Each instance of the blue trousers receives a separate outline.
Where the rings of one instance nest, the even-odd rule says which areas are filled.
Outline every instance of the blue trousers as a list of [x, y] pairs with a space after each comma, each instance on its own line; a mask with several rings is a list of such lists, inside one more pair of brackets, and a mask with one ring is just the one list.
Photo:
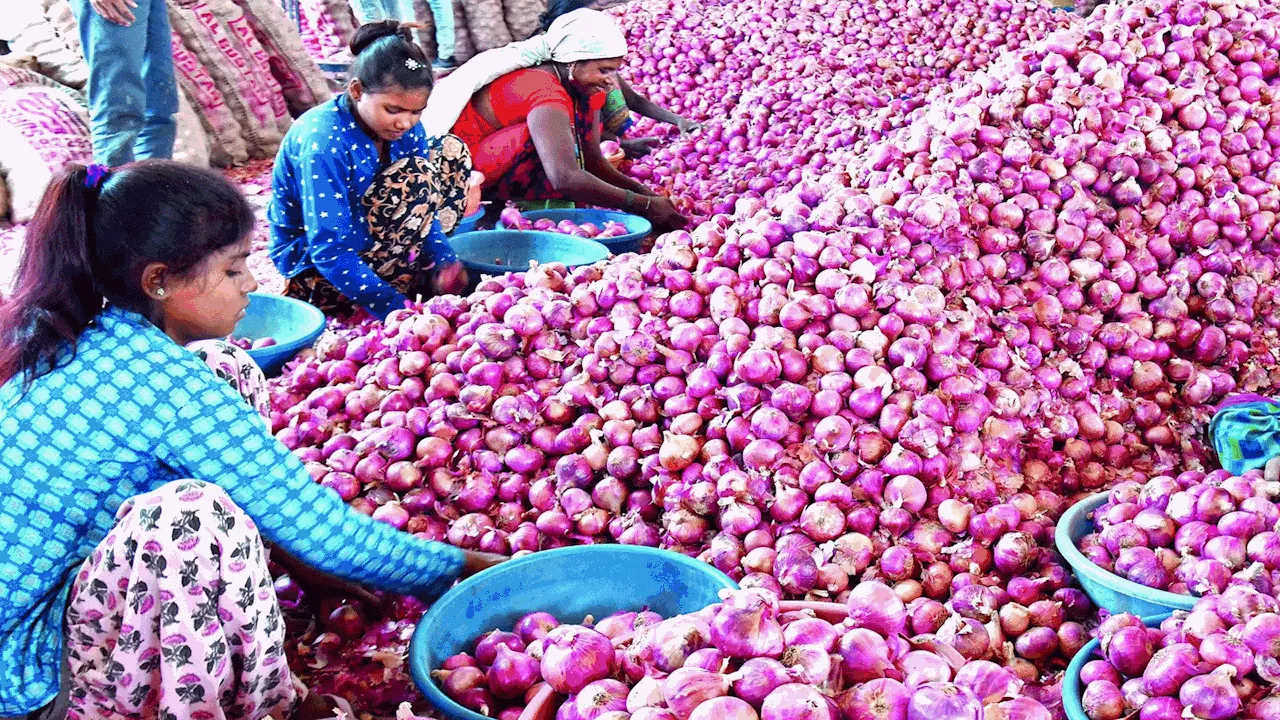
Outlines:
[[[355, 0], [352, 4], [358, 19], [361, 23], [390, 19], [402, 21], [412, 21], [417, 19], [413, 0]], [[451, 0], [428, 0], [435, 29], [439, 57], [444, 58], [452, 57], [455, 38], [453, 7]]]
[[101, 17], [86, 0], [71, 0], [70, 5], [79, 25], [82, 48], [89, 68], [87, 92], [95, 160], [112, 168], [140, 159], [168, 159], [172, 157], [176, 131], [175, 117], [179, 106], [171, 43], [171, 32], [165, 0], [137, 0], [134, 23], [126, 28]]

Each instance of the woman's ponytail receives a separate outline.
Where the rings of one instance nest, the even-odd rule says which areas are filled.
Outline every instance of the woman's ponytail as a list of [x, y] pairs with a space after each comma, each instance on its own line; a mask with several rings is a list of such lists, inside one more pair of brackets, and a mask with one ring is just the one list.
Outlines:
[[213, 253], [242, 241], [254, 229], [254, 213], [237, 188], [218, 172], [170, 161], [149, 160], [130, 164], [110, 172], [100, 166], [70, 166], [51, 180], [28, 230], [13, 295], [0, 302], [0, 385], [21, 377], [25, 389], [37, 378], [73, 358], [78, 339], [107, 304], [145, 315], [154, 311], [140, 281], [149, 263], [162, 263], [174, 277], [191, 277]]
[[383, 20], [360, 26], [349, 44], [349, 48], [354, 58], [349, 73], [351, 78], [358, 79], [366, 92], [376, 92], [393, 87], [414, 90], [434, 87], [434, 77], [430, 60], [424, 50], [413, 39], [412, 30], [425, 28], [421, 24], [400, 22], [395, 20]]
[[89, 215], [98, 191], [92, 187], [85, 166], [72, 165], [56, 176], [50, 183], [25, 236], [25, 250], [19, 265], [13, 294], [0, 305], [0, 385], [24, 373], [24, 385], [29, 385], [41, 368], [52, 367], [62, 347], [74, 341], [104, 305], [104, 298], [95, 279]]

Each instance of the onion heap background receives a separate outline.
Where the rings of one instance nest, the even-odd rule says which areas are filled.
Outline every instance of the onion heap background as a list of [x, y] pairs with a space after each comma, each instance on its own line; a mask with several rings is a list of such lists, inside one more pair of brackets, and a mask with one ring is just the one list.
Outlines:
[[[796, 600], [846, 602], [859, 583], [884, 582], [906, 601], [907, 629], [974, 661], [1002, 664], [1053, 714], [1062, 668], [1100, 620], [1052, 548], [1053, 523], [1072, 500], [1122, 482], [1221, 483], [1204, 436], [1214, 406], [1231, 392], [1269, 392], [1277, 373], [1275, 279], [1280, 138], [1278, 5], [1244, 0], [1142, 0], [1105, 6], [1087, 20], [1031, 3], [769, 0], [717, 3], [640, 1], [617, 12], [634, 50], [623, 74], [653, 100], [704, 124], [690, 137], [642, 121], [637, 134], [662, 133], [670, 142], [626, 171], [665, 188], [697, 224], [659, 238], [653, 251], [574, 270], [548, 265], [485, 282], [470, 298], [437, 297], [387, 319], [343, 326], [274, 384], [273, 432], [359, 511], [428, 538], [503, 554], [602, 541], [661, 546], [708, 561], [744, 584]], [[376, 715], [416, 698], [402, 655], [422, 605], [400, 598], [379, 609], [328, 597], [316, 608], [286, 581], [278, 589], [290, 615], [293, 668], [317, 689], [345, 694]], [[1223, 582], [1260, 584], [1276, 567]]]

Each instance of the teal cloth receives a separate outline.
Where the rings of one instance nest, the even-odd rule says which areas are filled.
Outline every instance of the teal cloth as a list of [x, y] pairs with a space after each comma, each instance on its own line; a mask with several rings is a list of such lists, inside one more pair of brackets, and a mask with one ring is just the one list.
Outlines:
[[1234, 404], [1220, 409], [1213, 418], [1209, 427], [1209, 435], [1222, 467], [1235, 475], [1240, 475], [1249, 470], [1263, 468], [1269, 459], [1280, 455], [1280, 405], [1267, 401]]

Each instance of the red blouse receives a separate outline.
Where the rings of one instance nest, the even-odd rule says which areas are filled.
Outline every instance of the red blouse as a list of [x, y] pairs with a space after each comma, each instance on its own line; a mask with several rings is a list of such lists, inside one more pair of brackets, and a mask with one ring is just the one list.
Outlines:
[[[496, 180], [495, 173], [505, 172], [514, 158], [498, 156], [511, 154], [528, 141], [527, 121], [529, 113], [535, 108], [547, 105], [560, 106], [571, 119], [574, 115], [573, 100], [555, 75], [545, 70], [529, 68], [507, 74], [480, 91], [468, 104], [453, 127], [451, 132], [467, 143], [478, 170], [486, 174], [486, 186]], [[488, 121], [475, 107], [480, 93], [486, 93], [497, 125]], [[598, 117], [607, 95], [599, 92], [588, 99], [589, 117]], [[493, 137], [501, 132], [502, 138]]]

